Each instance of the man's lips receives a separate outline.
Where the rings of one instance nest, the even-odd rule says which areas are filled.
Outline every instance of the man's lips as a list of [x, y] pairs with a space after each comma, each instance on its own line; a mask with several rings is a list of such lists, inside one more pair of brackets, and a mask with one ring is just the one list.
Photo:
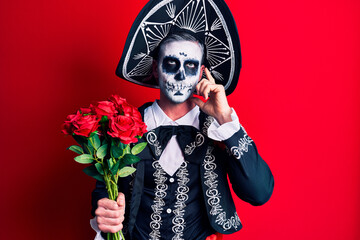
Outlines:
[[181, 92], [184, 90], [191, 91], [193, 86], [193, 84], [174, 83], [172, 83], [166, 82], [165, 85], [166, 90], [169, 91], [173, 92], [176, 91], [175, 95], [184, 95]]

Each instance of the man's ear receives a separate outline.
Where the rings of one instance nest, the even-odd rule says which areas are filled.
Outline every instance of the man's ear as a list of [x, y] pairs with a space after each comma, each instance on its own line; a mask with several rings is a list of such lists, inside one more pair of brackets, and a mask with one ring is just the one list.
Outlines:
[[156, 60], [153, 60], [152, 68], [153, 76], [154, 76], [157, 81], [158, 79], [158, 71], [157, 67], [158, 69], [158, 64]]
[[201, 65], [200, 70], [200, 72], [199, 81], [202, 79], [203, 72], [204, 74], [205, 65]]

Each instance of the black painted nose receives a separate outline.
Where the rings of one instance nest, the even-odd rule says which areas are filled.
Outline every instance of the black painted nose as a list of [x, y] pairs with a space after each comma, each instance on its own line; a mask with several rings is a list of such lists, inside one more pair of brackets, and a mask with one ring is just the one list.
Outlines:
[[175, 80], [181, 81], [185, 79], [185, 75], [183, 70], [178, 70], [180, 71], [176, 74], [174, 78], [175, 78]]

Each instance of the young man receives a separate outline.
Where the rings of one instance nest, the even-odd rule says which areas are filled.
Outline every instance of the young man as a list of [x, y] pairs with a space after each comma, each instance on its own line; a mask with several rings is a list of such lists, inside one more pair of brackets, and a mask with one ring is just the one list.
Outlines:
[[[149, 130], [140, 141], [147, 141], [149, 146], [138, 156], [142, 159], [136, 166], [137, 170], [135, 175], [123, 179], [119, 184], [120, 194], [116, 202], [107, 199], [105, 185], [97, 181], [97, 187], [93, 193], [93, 213], [96, 217], [92, 223], [93, 227], [103, 232], [116, 232], [124, 228], [126, 239], [169, 239], [204, 240], [216, 233], [230, 234], [240, 230], [242, 226], [234, 205], [227, 179], [228, 175], [234, 191], [239, 198], [254, 205], [261, 205], [269, 199], [272, 193], [274, 181], [270, 169], [260, 157], [254, 144], [241, 125], [235, 112], [227, 103], [226, 90], [232, 85], [223, 80], [223, 84], [217, 84], [205, 64], [211, 67], [215, 75], [217, 66], [235, 61], [236, 57], [216, 65], [211, 52], [209, 38], [203, 41], [193, 32], [184, 27], [181, 30], [181, 17], [188, 8], [195, 9], [195, 1], [189, 1], [177, 14], [178, 18], [167, 11], [170, 18], [175, 19], [172, 23], [180, 28], [171, 31], [152, 49], [125, 74], [119, 75], [134, 77], [134, 72], [140, 75], [146, 71], [140, 71], [138, 66], [143, 66], [149, 56], [153, 58], [150, 78], [145, 80], [144, 85], [149, 84], [151, 77], [160, 89], [160, 99], [151, 104], [146, 104], [139, 109]], [[149, 18], [149, 13], [154, 14], [153, 9], [176, 9], [176, 6], [156, 1], [147, 5], [150, 10], [141, 12]], [[124, 57], [118, 66], [125, 72], [130, 60]], [[193, 96], [193, 92], [203, 97], [205, 102]], [[133, 39], [139, 39], [134, 35], [129, 42], [133, 44]], [[126, 48], [132, 49], [133, 45], [127, 44]], [[228, 74], [230, 83], [232, 74]], [[101, 239], [100, 233], [95, 239]], [[222, 22], [223, 27], [229, 22]], [[207, 20], [211, 19], [207, 13]], [[140, 25], [145, 25], [143, 20]]]

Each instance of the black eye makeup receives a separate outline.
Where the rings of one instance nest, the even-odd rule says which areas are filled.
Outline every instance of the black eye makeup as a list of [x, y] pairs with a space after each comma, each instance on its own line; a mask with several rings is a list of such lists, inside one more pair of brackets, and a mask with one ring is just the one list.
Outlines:
[[180, 67], [180, 62], [177, 58], [168, 56], [166, 57], [164, 57], [162, 67], [163, 72], [170, 74], [175, 74], [178, 70]]
[[[171, 74], [176, 74], [179, 70], [181, 66], [181, 61], [177, 58], [173, 56], [165, 56], [162, 63], [162, 70], [164, 73]], [[184, 61], [184, 65], [183, 67], [187, 76], [192, 76], [197, 74], [198, 72], [199, 61], [194, 59], [189, 59]]]
[[198, 71], [199, 61], [195, 60], [186, 60], [184, 63], [184, 67], [186, 75], [196, 75]]

